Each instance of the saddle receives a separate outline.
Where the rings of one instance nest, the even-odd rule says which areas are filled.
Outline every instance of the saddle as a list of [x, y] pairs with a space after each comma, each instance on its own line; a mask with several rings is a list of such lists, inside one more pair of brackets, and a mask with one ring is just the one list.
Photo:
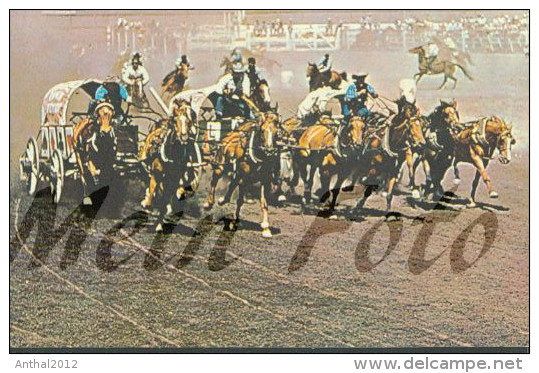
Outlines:
[[483, 118], [477, 121], [459, 124], [453, 127], [453, 136], [455, 140], [461, 143], [466, 143], [469, 138], [471, 142], [470, 143], [483, 146], [484, 145], [488, 145], [485, 135], [485, 128], [489, 118]]

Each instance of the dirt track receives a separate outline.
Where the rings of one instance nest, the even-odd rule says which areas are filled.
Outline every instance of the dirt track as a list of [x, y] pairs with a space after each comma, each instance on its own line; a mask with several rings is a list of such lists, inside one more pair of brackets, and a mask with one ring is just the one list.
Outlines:
[[[118, 217], [105, 216], [105, 207], [89, 222], [77, 210], [77, 201], [72, 197], [55, 210], [46, 195], [33, 201], [35, 209], [27, 213], [32, 200], [21, 193], [14, 169], [11, 173], [10, 217], [11, 249], [14, 259], [10, 267], [10, 347], [341, 347], [458, 346], [529, 346], [529, 255], [528, 60], [520, 56], [475, 56], [474, 82], [461, 80], [458, 90], [441, 92], [433, 89], [439, 80], [427, 79], [420, 87], [418, 102], [425, 112], [430, 112], [440, 98], [456, 97], [463, 120], [494, 114], [513, 120], [519, 143], [512, 162], [506, 166], [494, 161], [488, 169], [501, 198], [489, 201], [482, 184], [479, 189], [480, 208], [452, 211], [412, 208], [406, 201], [407, 195], [396, 196], [395, 209], [403, 214], [401, 222], [385, 223], [380, 212], [384, 205], [381, 195], [374, 196], [366, 205], [373, 210], [360, 221], [347, 220], [344, 213], [357, 197], [357, 193], [343, 193], [338, 211], [340, 218], [335, 221], [316, 216], [315, 210], [299, 214], [297, 205], [269, 208], [274, 237], [271, 241], [262, 238], [258, 226], [258, 205], [245, 205], [244, 220], [237, 233], [224, 232], [221, 218], [234, 211], [234, 205], [216, 208], [210, 218], [193, 204], [171, 235], [156, 236], [136, 212], [142, 189], [136, 181], [129, 184], [126, 203]], [[395, 96], [399, 79], [413, 73], [414, 61], [410, 56], [372, 53], [359, 55], [354, 61], [337, 58], [336, 64], [350, 71], [357, 65], [371, 73], [371, 82], [385, 95]], [[306, 89], [301, 85], [293, 93], [277, 85], [272, 92], [284, 106], [292, 109]], [[73, 234], [74, 243], [66, 242], [70, 233], [57, 235], [46, 230], [56, 216], [55, 230], [74, 211], [68, 226], [87, 227]], [[297, 80], [302, 83], [305, 61], [315, 56], [282, 56], [278, 58], [293, 67]], [[454, 193], [467, 196], [472, 179], [472, 169], [464, 165], [461, 186]], [[17, 102], [10, 113], [15, 123], [27, 122], [32, 113], [18, 109]], [[34, 267], [26, 248], [38, 250], [45, 265]], [[13, 161], [23, 140], [14, 135], [12, 122]], [[44, 224], [40, 234], [30, 228], [32, 217]], [[397, 239], [390, 252], [385, 253], [390, 241], [390, 230]], [[20, 247], [18, 236], [30, 233], [25, 246]], [[37, 134], [37, 127], [22, 134], [22, 138]], [[203, 76], [208, 62], [201, 62], [198, 68]], [[191, 86], [205, 84], [194, 75]], [[118, 223], [124, 227], [115, 234], [110, 231]], [[207, 183], [203, 183], [199, 195], [205, 196]], [[108, 248], [106, 234], [116, 242]], [[123, 234], [134, 231], [130, 238], [120, 239]], [[453, 187], [448, 174], [446, 188]], [[134, 219], [120, 224], [128, 215]]]

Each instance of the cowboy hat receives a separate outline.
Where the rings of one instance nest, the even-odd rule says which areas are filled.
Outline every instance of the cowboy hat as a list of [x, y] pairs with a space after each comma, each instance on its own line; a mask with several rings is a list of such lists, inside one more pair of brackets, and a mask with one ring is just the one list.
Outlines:
[[352, 75], [352, 79], [354, 80], [358, 80], [362, 78], [366, 78], [368, 75], [368, 73], [360, 73]]

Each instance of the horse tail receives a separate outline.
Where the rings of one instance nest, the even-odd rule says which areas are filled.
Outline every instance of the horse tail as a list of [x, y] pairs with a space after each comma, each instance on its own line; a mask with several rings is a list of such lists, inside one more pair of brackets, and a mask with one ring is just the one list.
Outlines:
[[464, 74], [469, 80], [473, 81], [473, 78], [469, 73], [465, 67], [459, 64], [454, 64], [458, 67], [459, 67]]

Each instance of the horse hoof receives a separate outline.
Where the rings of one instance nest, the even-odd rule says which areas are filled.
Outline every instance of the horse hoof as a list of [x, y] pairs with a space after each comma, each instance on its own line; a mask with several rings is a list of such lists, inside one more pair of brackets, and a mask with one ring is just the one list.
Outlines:
[[155, 231], [158, 232], [163, 232], [163, 225], [160, 223], [156, 226]]
[[208, 202], [204, 202], [203, 207], [205, 210], [209, 210], [212, 209], [213, 204], [212, 204]]
[[166, 215], [171, 215], [173, 212], [171, 204], [167, 204], [166, 207]]
[[474, 201], [470, 201], [467, 205], [467, 208], [475, 208], [477, 206], [475, 202]]
[[285, 202], [286, 200], [286, 196], [282, 194], [280, 195], [279, 195], [277, 200], [279, 201], [277, 202]]
[[385, 198], [387, 197], [388, 193], [385, 191], [382, 192], [382, 197]]
[[495, 199], [499, 197], [498, 193], [494, 191], [493, 191], [489, 193], [489, 197], [493, 199]]
[[84, 197], [83, 201], [83, 205], [86, 206], [91, 206], [93, 203], [90, 197]]
[[246, 198], [245, 201], [246, 204], [253, 204], [257, 202], [252, 198]]
[[263, 230], [262, 234], [263, 238], [272, 238], [272, 234], [269, 228], [267, 228]]
[[415, 189], [412, 192], [412, 198], [417, 200], [418, 199], [420, 198], [420, 194], [419, 190]]
[[332, 213], [329, 217], [329, 220], [338, 220], [338, 219], [337, 215], [333, 214]]
[[393, 213], [388, 213], [386, 216], [386, 222], [390, 222], [397, 221], [399, 220], [398, 216]]
[[462, 181], [458, 178], [457, 178], [453, 180], [454, 185], [459, 185], [461, 182]]
[[225, 204], [226, 203], [228, 202], [224, 200], [226, 199], [224, 197], [220, 197], [218, 200], [218, 205], [221, 206]]

